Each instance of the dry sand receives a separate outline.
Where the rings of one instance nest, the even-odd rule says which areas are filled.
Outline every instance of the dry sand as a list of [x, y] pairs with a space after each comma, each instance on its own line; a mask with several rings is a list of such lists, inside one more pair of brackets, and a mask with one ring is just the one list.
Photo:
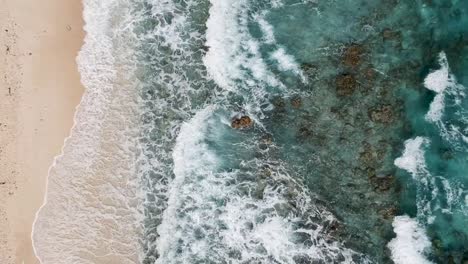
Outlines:
[[31, 241], [31, 229], [35, 214], [43, 201], [48, 170], [55, 156], [59, 154], [64, 140], [68, 135], [73, 122], [74, 111], [84, 90], [80, 82], [75, 59], [83, 41], [82, 22], [82, 6], [80, 0], [1, 0], [0, 13], [1, 36], [0, 41], [0, 72], [1, 76], [0, 87], [0, 264], [19, 263], [39, 263], [33, 253]]

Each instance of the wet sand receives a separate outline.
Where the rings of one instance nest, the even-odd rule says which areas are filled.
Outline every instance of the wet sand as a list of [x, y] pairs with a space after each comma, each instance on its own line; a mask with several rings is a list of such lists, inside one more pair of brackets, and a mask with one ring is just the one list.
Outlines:
[[35, 0], [2, 0], [0, 11], [1, 38], [0, 67], [1, 78], [0, 85], [0, 264], [19, 263], [38, 263], [33, 252], [31, 240], [31, 229], [37, 209], [42, 205], [48, 171], [56, 155], [60, 154], [62, 145], [72, 126], [75, 109], [80, 100], [83, 91], [75, 59], [82, 44], [84, 34], [82, 30], [82, 6], [80, 0], [47, 0], [39, 2]]

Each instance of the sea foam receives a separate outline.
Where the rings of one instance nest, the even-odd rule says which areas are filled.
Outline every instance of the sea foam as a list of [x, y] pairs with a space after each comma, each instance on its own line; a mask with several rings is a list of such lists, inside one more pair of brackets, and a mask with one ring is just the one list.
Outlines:
[[430, 264], [431, 262], [427, 259], [425, 255], [429, 250], [431, 246], [431, 243], [425, 233], [424, 229], [420, 226], [416, 220], [405, 215], [395, 217], [393, 222], [394, 232], [396, 233], [396, 237], [389, 242], [388, 246], [391, 251], [392, 258], [395, 264]]
[[278, 62], [278, 66], [280, 70], [285, 71], [291, 71], [297, 75], [299, 75], [303, 81], [303, 82], [307, 82], [306, 78], [305, 78], [304, 74], [300, 68], [294, 57], [286, 53], [286, 51], [282, 47], [271, 53], [271, 57]]
[[[131, 56], [131, 27], [129, 27], [129, 7], [124, 1], [114, 0], [110, 1], [84, 0], [83, 4], [86, 36], [84, 45], [79, 53], [78, 64], [82, 82], [86, 89], [76, 112], [70, 136], [66, 139], [61, 155], [56, 158], [49, 171], [45, 201], [36, 216], [33, 228], [32, 237], [34, 250], [41, 263], [121, 263], [130, 264], [139, 262], [139, 223], [137, 210], [139, 203], [136, 193], [136, 185], [134, 161], [138, 144], [133, 139], [137, 136], [135, 109], [136, 93], [131, 79], [132, 63], [126, 60]], [[125, 71], [128, 75], [118, 75]], [[116, 46], [116, 40], [122, 45]]]
[[436, 95], [433, 101], [430, 105], [429, 110], [425, 117], [428, 121], [432, 122], [436, 122], [440, 121], [443, 115], [445, 104], [445, 94], [447, 90], [457, 85], [454, 76], [450, 72], [448, 61], [445, 53], [443, 51], [439, 53], [438, 63], [439, 62], [440, 69], [432, 72], [427, 75], [424, 81], [424, 86], [428, 89], [434, 91]]
[[270, 44], [275, 44], [276, 42], [276, 40], [274, 34], [274, 29], [272, 25], [265, 19], [265, 15], [263, 13], [262, 15], [258, 15], [254, 16], [255, 21], [258, 23], [263, 34], [263, 36], [265, 43]]
[[424, 155], [424, 147], [430, 142], [428, 138], [422, 137], [415, 137], [417, 138], [406, 140], [405, 143], [405, 148], [401, 157], [397, 158], [394, 162], [396, 166], [409, 172], [414, 178], [418, 178], [419, 173], [425, 173], [426, 169], [426, 165]]
[[[260, 160], [239, 160], [240, 164], [224, 168], [223, 164], [233, 162], [233, 157], [228, 153], [221, 154], [227, 148], [234, 153], [247, 152], [252, 143], [234, 144], [221, 139], [232, 138], [237, 131], [231, 129], [222, 108], [213, 105], [201, 110], [189, 121], [182, 125], [173, 153], [175, 178], [170, 185], [168, 206], [164, 214], [162, 223], [158, 228], [160, 236], [157, 242], [160, 256], [156, 263], [223, 263], [249, 263], [255, 261], [263, 263], [294, 263], [298, 260], [342, 259], [343, 263], [353, 263], [353, 256], [359, 255], [326, 236], [326, 228], [320, 224], [336, 221], [332, 215], [323, 208], [315, 206], [311, 195], [297, 183], [280, 166], [277, 170], [270, 160], [270, 175], [265, 183], [256, 182], [256, 169], [263, 166]], [[252, 194], [261, 189], [261, 197]], [[366, 263], [366, 259], [362, 258], [362, 263]]]
[[211, 1], [210, 15], [207, 21], [206, 44], [209, 48], [209, 50], [204, 58], [205, 65], [212, 78], [223, 88], [230, 91], [236, 91], [237, 86], [236, 81], [240, 81], [250, 79], [248, 74], [241, 69], [244, 67], [250, 69], [253, 76], [258, 80], [272, 86], [282, 85], [268, 69], [258, 49], [257, 44], [248, 31], [248, 15], [249, 5], [248, 1], [243, 0], [237, 1], [229, 0], [227, 1]]
[[[446, 54], [443, 51], [438, 54], [438, 60], [440, 68], [428, 74], [424, 81], [424, 86], [428, 89], [434, 91], [436, 94], [430, 105], [429, 109], [424, 118], [430, 122], [436, 124], [442, 137], [451, 145], [458, 150], [463, 150], [466, 143], [468, 143], [468, 138], [465, 134], [468, 126], [468, 115], [464, 107], [466, 104], [466, 87], [458, 83], [454, 74], [450, 70]], [[444, 118], [444, 112], [447, 112], [447, 118]]]
[[405, 140], [405, 148], [401, 156], [394, 160], [394, 164], [398, 167], [410, 173], [417, 187], [417, 211], [418, 219], [423, 222], [432, 223], [435, 218], [433, 214], [433, 209], [438, 206], [438, 202], [436, 198], [439, 192], [436, 182], [436, 178], [428, 171], [425, 156], [425, 148], [430, 145], [430, 140], [425, 137], [418, 136], [418, 137], [411, 139]]
[[449, 87], [452, 82], [451, 79], [449, 72], [449, 67], [447, 59], [445, 52], [440, 52], [439, 55], [438, 61], [441, 68], [428, 74], [424, 81], [424, 84], [426, 88], [431, 90], [437, 93], [441, 93], [444, 92], [447, 87]]
[[[203, 60], [209, 75], [223, 90], [242, 95], [247, 102], [244, 107], [250, 112], [259, 112], [259, 106], [266, 103], [269, 96], [276, 93], [289, 91], [278, 75], [273, 72], [271, 60], [277, 62], [277, 68], [281, 71], [289, 71], [300, 77], [302, 81], [306, 83], [306, 79], [294, 57], [286, 52], [285, 48], [277, 45], [274, 35], [274, 27], [266, 19], [267, 10], [256, 7], [254, 11], [250, 10], [252, 2], [244, 0], [229, 0], [227, 1], [211, 1], [210, 14], [206, 24], [207, 28], [206, 35], [206, 45], [209, 49]], [[249, 25], [253, 23], [257, 23], [264, 36], [260, 39], [254, 38], [250, 32]], [[261, 49], [263, 45], [274, 45], [276, 50], [269, 54], [262, 54]]]

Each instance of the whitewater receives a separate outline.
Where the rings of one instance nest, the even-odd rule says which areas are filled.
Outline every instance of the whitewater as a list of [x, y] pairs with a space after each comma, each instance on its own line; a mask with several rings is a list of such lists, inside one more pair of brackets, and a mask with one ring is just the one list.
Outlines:
[[[430, 4], [408, 1], [370, 1], [248, 0], [83, 0], [86, 37], [77, 60], [82, 82], [86, 89], [75, 115], [74, 124], [60, 154], [49, 169], [46, 198], [35, 219], [32, 236], [35, 253], [41, 263], [282, 263], [439, 263], [447, 257], [460, 262], [466, 258], [468, 201], [467, 180], [468, 124], [465, 63], [454, 55], [461, 45], [439, 31], [430, 31], [434, 16], [445, 22], [440, 1]], [[468, 8], [456, 1], [448, 1], [452, 13], [466, 15]], [[400, 23], [407, 17], [417, 19], [422, 24]], [[429, 41], [444, 43], [435, 48]]]

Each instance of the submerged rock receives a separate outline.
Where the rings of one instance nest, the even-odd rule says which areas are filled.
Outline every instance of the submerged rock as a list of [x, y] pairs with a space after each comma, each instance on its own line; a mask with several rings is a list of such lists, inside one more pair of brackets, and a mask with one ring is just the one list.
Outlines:
[[359, 159], [362, 164], [366, 167], [374, 167], [377, 160], [377, 153], [371, 148], [369, 144], [365, 144], [364, 147], [364, 151], [361, 152], [359, 156]]
[[382, 216], [384, 219], [389, 220], [394, 218], [397, 213], [397, 208], [395, 206], [391, 206], [391, 207], [384, 209], [378, 212], [382, 215]]
[[232, 120], [231, 125], [232, 128], [237, 129], [243, 129], [251, 127], [253, 124], [253, 120], [248, 116], [242, 116], [240, 117], [236, 117]]
[[202, 45], [201, 48], [201, 50], [205, 53], [209, 51], [210, 47], [211, 46]]
[[357, 87], [357, 82], [355, 77], [351, 74], [342, 74], [337, 77], [336, 82], [336, 91], [338, 96], [349, 96], [353, 94], [353, 93]]
[[282, 111], [284, 110], [286, 106], [286, 102], [285, 101], [282, 97], [276, 96], [277, 97], [273, 98], [272, 103], [274, 106], [276, 110]]
[[390, 176], [381, 177], [375, 176], [371, 177], [370, 180], [375, 189], [382, 192], [390, 190], [393, 186], [395, 181], [395, 178], [394, 177], [390, 175]]
[[346, 48], [343, 55], [342, 60], [342, 61], [345, 66], [352, 67], [356, 67], [361, 64], [361, 57], [364, 52], [364, 49], [362, 45], [356, 44], [352, 44]]
[[313, 135], [312, 131], [309, 128], [305, 126], [301, 126], [298, 131], [297, 136], [300, 139], [304, 139], [309, 137]]
[[291, 103], [292, 107], [297, 109], [301, 107], [302, 105], [302, 101], [300, 97], [296, 96], [297, 97], [293, 97], [291, 100]]
[[395, 118], [393, 108], [389, 105], [383, 105], [369, 110], [368, 113], [369, 116], [372, 121], [378, 123], [389, 124], [393, 122]]
[[315, 65], [308, 63], [302, 63], [300, 67], [301, 69], [308, 77], [313, 78], [317, 76], [318, 71], [318, 67]]
[[265, 134], [261, 137], [260, 142], [261, 144], [266, 145], [271, 145], [273, 142], [273, 138], [271, 134]]

